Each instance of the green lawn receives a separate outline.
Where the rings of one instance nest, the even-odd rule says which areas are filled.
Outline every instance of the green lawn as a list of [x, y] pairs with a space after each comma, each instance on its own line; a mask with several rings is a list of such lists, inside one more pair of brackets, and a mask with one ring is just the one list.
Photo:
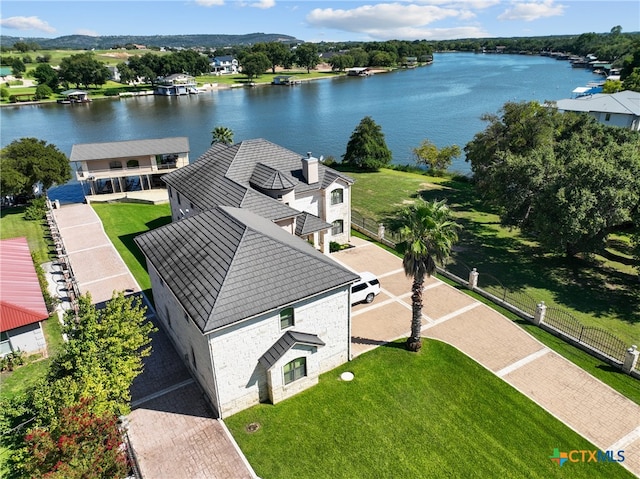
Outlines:
[[104, 225], [105, 231], [140, 286], [151, 300], [151, 286], [144, 257], [133, 240], [137, 235], [164, 225], [171, 222], [171, 212], [169, 204], [154, 205], [131, 203], [115, 203], [113, 204], [96, 204], [92, 205]]
[[[523, 395], [452, 347], [438, 341], [426, 341], [420, 353], [408, 353], [400, 343], [378, 348], [322, 376], [319, 385], [276, 405], [259, 405], [224, 420], [258, 475], [266, 479], [308, 478], [486, 478], [609, 478], [634, 476], [616, 463], [567, 463], [561, 467], [549, 460], [554, 450], [592, 450], [596, 448]], [[352, 371], [356, 377], [351, 383], [338, 380], [342, 371]], [[246, 426], [257, 422], [260, 427], [255, 433], [247, 432]]]
[[427, 199], [446, 198], [463, 228], [454, 258], [479, 271], [481, 288], [490, 275], [496, 277], [507, 289], [528, 294], [537, 302], [544, 301], [549, 306], [559, 306], [569, 311], [586, 326], [596, 326], [615, 334], [628, 345], [637, 344], [640, 337], [640, 289], [637, 282], [637, 271], [630, 257], [629, 236], [620, 234], [612, 236], [606, 250], [591, 258], [568, 258], [543, 253], [535, 241], [523, 236], [516, 230], [502, 227], [495, 212], [483, 205], [476, 197], [471, 184], [443, 178], [435, 178], [413, 173], [382, 169], [376, 173], [348, 172], [356, 181], [353, 186], [352, 207], [365, 216], [384, 222], [391, 222], [403, 205], [410, 203], [419, 194]]
[[49, 261], [50, 244], [45, 240], [45, 221], [31, 221], [25, 220], [24, 215], [25, 207], [13, 207], [11, 208], [2, 208], [0, 211], [0, 239], [7, 239], [21, 237], [26, 237], [31, 252], [35, 253], [35, 260], [39, 264]]

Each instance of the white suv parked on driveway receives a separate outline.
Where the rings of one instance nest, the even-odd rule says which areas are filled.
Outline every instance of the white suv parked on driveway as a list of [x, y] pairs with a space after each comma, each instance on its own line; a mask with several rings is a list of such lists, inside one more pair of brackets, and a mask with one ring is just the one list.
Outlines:
[[362, 302], [371, 303], [380, 292], [380, 284], [378, 278], [372, 273], [368, 272], [360, 273], [360, 280], [353, 284], [351, 288], [351, 303], [354, 304]]

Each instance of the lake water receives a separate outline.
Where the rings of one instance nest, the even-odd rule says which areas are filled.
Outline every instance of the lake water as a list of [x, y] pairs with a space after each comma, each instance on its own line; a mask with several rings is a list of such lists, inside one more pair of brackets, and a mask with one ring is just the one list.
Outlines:
[[[568, 98], [574, 88], [601, 78], [586, 70], [571, 68], [568, 62], [537, 56], [449, 53], [436, 55], [433, 65], [364, 77], [345, 77], [305, 82], [294, 87], [272, 86], [215, 90], [183, 97], [145, 97], [97, 100], [89, 104], [69, 105], [51, 104], [0, 108], [0, 145], [5, 146], [12, 141], [24, 137], [35, 137], [54, 144], [68, 156], [73, 144], [182, 136], [189, 136], [191, 161], [195, 161], [210, 145], [212, 128], [222, 125], [233, 129], [235, 141], [261, 137], [302, 154], [312, 152], [314, 156], [341, 158], [352, 131], [364, 116], [370, 116], [380, 125], [396, 164], [413, 163], [411, 150], [427, 138], [439, 146], [458, 144], [461, 148], [486, 126], [479, 118], [485, 113], [496, 113], [505, 102], [531, 100], [541, 101]], [[51, 189], [50, 196], [63, 202], [82, 201], [82, 194], [77, 183]], [[450, 170], [464, 173], [471, 171], [462, 157], [455, 160]]]

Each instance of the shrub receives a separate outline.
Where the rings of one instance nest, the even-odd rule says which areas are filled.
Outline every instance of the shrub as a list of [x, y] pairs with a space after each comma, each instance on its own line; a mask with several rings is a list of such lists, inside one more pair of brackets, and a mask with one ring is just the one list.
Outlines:
[[45, 84], [44, 84], [37, 86], [34, 98], [37, 100], [46, 99], [50, 97], [53, 93], [52, 89], [47, 85]]
[[26, 220], [35, 221], [44, 219], [47, 209], [45, 196], [32, 199], [29, 205], [25, 210], [24, 216]]

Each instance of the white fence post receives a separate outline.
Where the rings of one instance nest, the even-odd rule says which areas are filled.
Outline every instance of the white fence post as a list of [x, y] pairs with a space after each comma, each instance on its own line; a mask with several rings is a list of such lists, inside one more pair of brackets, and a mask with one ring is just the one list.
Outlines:
[[380, 239], [384, 239], [385, 231], [385, 227], [381, 222], [378, 226], [378, 238]]
[[638, 351], [636, 345], [632, 345], [629, 349], [627, 349], [625, 358], [622, 369], [627, 373], [630, 374], [636, 366], [638, 362], [638, 359], [640, 355], [640, 351]]
[[545, 301], [542, 301], [537, 305], [533, 321], [535, 325], [539, 326], [544, 320], [544, 319], [546, 312], [547, 307], [544, 302]]
[[473, 268], [473, 269], [469, 274], [469, 288], [472, 290], [476, 289], [478, 284], [478, 280], [479, 274], [476, 269], [477, 268]]

